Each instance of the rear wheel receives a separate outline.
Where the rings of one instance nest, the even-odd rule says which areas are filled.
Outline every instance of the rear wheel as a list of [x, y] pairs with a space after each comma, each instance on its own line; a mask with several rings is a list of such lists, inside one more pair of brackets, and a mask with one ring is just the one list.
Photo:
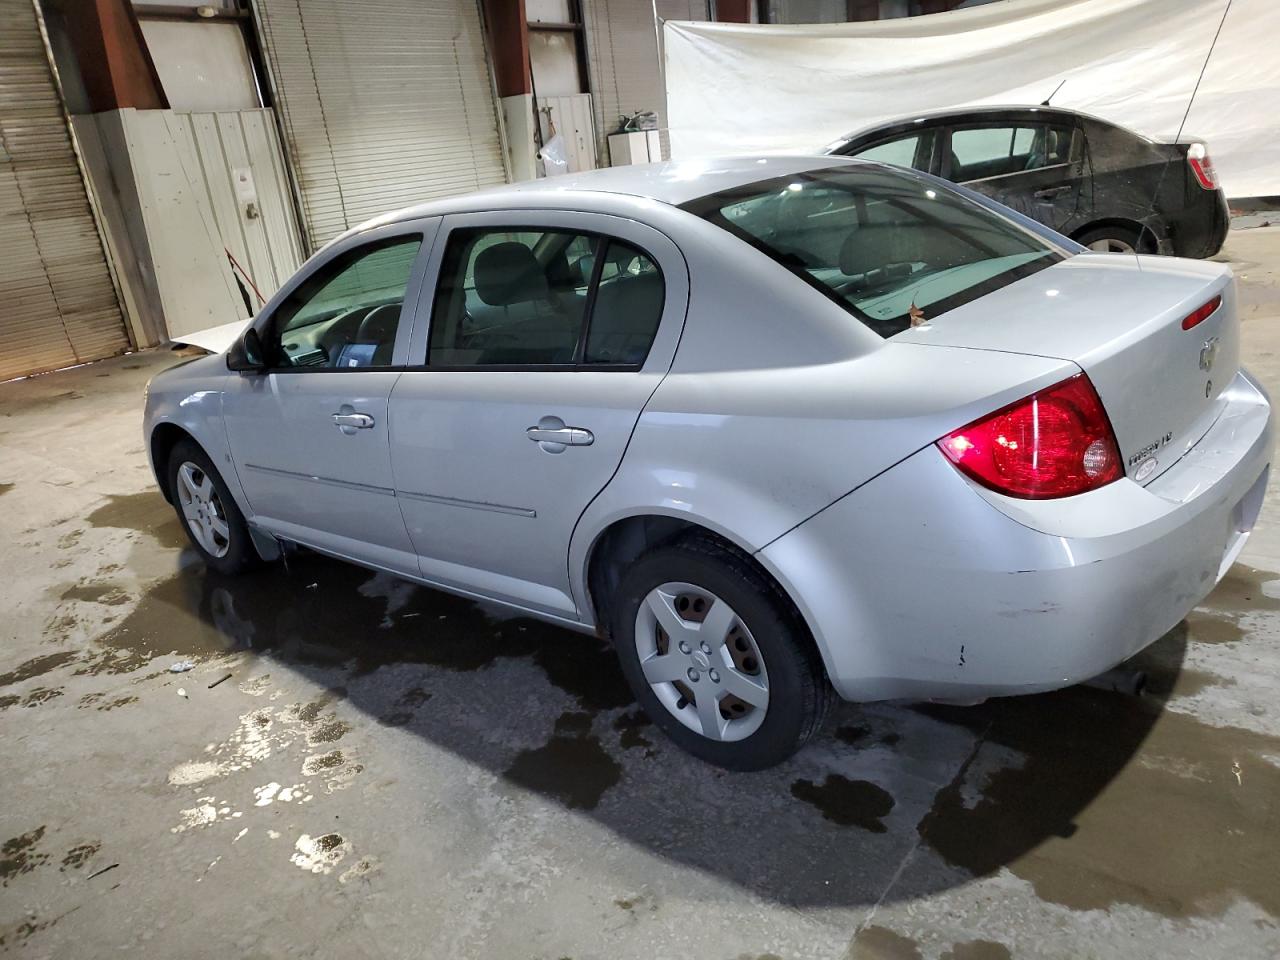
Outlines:
[[257, 558], [246, 523], [225, 483], [205, 452], [192, 441], [184, 440], [175, 445], [170, 455], [168, 467], [169, 490], [180, 521], [192, 544], [201, 555], [207, 566], [223, 574], [236, 574], [250, 566]]
[[1120, 225], [1105, 225], [1084, 232], [1076, 238], [1079, 243], [1096, 252], [1123, 253], [1132, 254], [1138, 252], [1149, 252], [1142, 240], [1140, 231]]
[[742, 555], [709, 538], [697, 537], [649, 551], [624, 574], [617, 591], [611, 617], [613, 638], [625, 676], [650, 718], [683, 749], [713, 764], [736, 770], [758, 770], [777, 764], [797, 751], [818, 729], [834, 697], [818, 655], [796, 611], [787, 598]]

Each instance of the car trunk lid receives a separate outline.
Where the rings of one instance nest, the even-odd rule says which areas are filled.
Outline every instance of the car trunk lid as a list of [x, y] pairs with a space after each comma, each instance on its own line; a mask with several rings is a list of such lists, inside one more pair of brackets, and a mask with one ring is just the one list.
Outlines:
[[[1222, 393], [1239, 370], [1239, 343], [1234, 284], [1229, 270], [1221, 264], [1154, 257], [1080, 254], [943, 314], [894, 338], [899, 341], [1025, 354], [1070, 361], [1080, 366], [1092, 381], [1111, 419], [1128, 477], [1149, 483], [1202, 438], [1222, 410]], [[1184, 330], [1183, 319], [1219, 295], [1222, 304], [1198, 324]]]

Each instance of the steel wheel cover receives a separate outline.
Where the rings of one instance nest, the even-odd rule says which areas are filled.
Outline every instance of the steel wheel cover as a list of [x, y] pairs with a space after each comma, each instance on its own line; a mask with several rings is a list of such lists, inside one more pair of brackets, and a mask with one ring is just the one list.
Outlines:
[[177, 471], [177, 494], [179, 505], [193, 539], [209, 554], [217, 559], [225, 556], [230, 548], [230, 528], [223, 505], [211, 479], [198, 464], [185, 460]]
[[642, 601], [636, 617], [635, 634], [636, 650], [645, 679], [663, 707], [690, 730], [715, 741], [742, 740], [758, 730], [766, 715], [769, 698], [768, 676], [762, 655], [745, 624], [729, 604], [705, 588], [687, 583], [667, 582], [651, 590]]

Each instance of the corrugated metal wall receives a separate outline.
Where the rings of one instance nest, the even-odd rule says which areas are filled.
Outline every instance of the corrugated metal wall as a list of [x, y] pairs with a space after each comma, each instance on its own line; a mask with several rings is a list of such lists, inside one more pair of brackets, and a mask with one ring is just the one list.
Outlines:
[[0, 380], [115, 355], [129, 348], [124, 323], [48, 61], [31, 0], [0, 0], [0, 344]]
[[[666, 126], [666, 105], [653, 3], [648, 0], [583, 0], [590, 78], [596, 115], [597, 148], [601, 165], [608, 165], [607, 135], [617, 129], [619, 116], [641, 110], [652, 110], [658, 113], [665, 156], [669, 154]], [[656, 0], [657, 16], [663, 20], [709, 20], [707, 0]]]
[[423, 3], [417, 0], [254, 0], [254, 10], [272, 78], [288, 151], [297, 178], [308, 239], [314, 248], [363, 220], [398, 207], [505, 182], [506, 173], [478, 6], [475, 0]]

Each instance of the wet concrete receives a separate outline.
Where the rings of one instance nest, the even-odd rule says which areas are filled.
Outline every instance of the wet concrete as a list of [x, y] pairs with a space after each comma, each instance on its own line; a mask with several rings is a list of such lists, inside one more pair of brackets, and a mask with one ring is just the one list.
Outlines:
[[[711, 769], [675, 750], [636, 708], [605, 643], [302, 552], [237, 580], [208, 573], [184, 547], [173, 511], [153, 489], [137, 431], [140, 385], [172, 355], [146, 354], [3, 388], [0, 423], [0, 530], [12, 547], [0, 560], [0, 743], [0, 949], [36, 956], [432, 956], [504, 958], [821, 957], [992, 960], [1012, 958], [1280, 956], [1280, 708], [1280, 505], [1274, 496], [1245, 556], [1199, 610], [1133, 662], [1150, 680], [1138, 698], [1086, 688], [965, 708], [904, 704], [842, 705], [810, 748], [779, 769], [742, 776]], [[1271, 387], [1280, 384], [1280, 339], [1265, 299], [1254, 296], [1245, 329], [1246, 359]]]

